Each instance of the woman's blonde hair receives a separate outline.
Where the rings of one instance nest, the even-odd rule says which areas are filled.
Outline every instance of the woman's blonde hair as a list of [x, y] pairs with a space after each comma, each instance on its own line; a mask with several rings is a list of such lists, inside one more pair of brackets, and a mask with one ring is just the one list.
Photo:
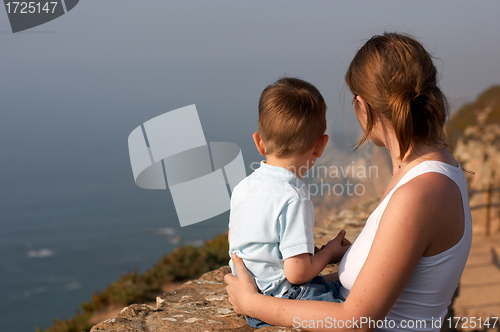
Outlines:
[[368, 140], [374, 124], [374, 113], [382, 115], [392, 123], [395, 134], [399, 144], [401, 161], [414, 143], [435, 144], [442, 144], [445, 138], [444, 126], [448, 113], [448, 106], [447, 101], [437, 84], [437, 72], [430, 55], [419, 42], [412, 37], [396, 33], [386, 33], [373, 37], [364, 44], [356, 54], [349, 67], [345, 77], [346, 82], [354, 96], [360, 95], [367, 104], [367, 128], [357, 144], [357, 148]]

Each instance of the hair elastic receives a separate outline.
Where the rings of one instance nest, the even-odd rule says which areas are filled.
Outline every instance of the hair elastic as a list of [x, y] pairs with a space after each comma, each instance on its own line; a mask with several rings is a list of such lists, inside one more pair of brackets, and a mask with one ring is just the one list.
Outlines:
[[412, 110], [418, 110], [426, 106], [428, 101], [428, 99], [425, 95], [421, 95], [412, 100], [410, 106]]

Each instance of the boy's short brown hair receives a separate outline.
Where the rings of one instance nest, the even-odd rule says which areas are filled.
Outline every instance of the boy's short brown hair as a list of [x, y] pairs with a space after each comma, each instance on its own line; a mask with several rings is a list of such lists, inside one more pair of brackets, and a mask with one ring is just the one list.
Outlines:
[[317, 88], [311, 84], [300, 79], [284, 77], [264, 89], [259, 100], [259, 114], [258, 129], [267, 154], [281, 156], [293, 152], [303, 153], [314, 147], [314, 145], [325, 132], [326, 128], [326, 105], [322, 96]]

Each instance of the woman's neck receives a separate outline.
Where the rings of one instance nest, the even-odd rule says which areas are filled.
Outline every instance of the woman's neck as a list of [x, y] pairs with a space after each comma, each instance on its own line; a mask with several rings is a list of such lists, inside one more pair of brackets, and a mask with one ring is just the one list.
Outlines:
[[440, 161], [456, 167], [458, 165], [455, 159], [449, 150], [444, 145], [424, 144], [420, 144], [415, 146], [411, 146], [402, 161], [399, 158], [399, 146], [395, 155], [391, 153], [391, 157], [393, 168], [393, 174], [405, 173], [418, 164], [425, 161]]
[[398, 174], [401, 172], [406, 173], [409, 168], [411, 168], [417, 164], [426, 160], [436, 160], [446, 162], [452, 164], [454, 159], [450, 152], [445, 148], [440, 147], [436, 145], [424, 144], [411, 145], [405, 155], [403, 159], [400, 159], [400, 153], [399, 144], [395, 136], [396, 135], [386, 134], [381, 140], [389, 152], [392, 162], [393, 174]]

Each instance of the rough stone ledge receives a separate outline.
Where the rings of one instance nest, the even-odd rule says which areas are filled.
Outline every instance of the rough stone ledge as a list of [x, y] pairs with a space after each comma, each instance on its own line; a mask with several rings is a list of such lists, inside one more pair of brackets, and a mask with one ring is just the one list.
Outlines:
[[[223, 279], [224, 275], [231, 272], [229, 266], [225, 266], [207, 273], [196, 280], [186, 282], [180, 288], [157, 297], [157, 307], [144, 304], [134, 304], [124, 308], [115, 318], [109, 319], [94, 326], [90, 332], [104, 332], [133, 331], [137, 332], [190, 331], [202, 332], [207, 331], [251, 331], [255, 330], [247, 325], [244, 317], [236, 314], [228, 300]], [[346, 229], [346, 238], [353, 242], [361, 230], [369, 213], [378, 205], [378, 199], [375, 198], [359, 204], [354, 209], [342, 211], [338, 216], [332, 217], [320, 228], [316, 227], [314, 231], [315, 240], [317, 245], [325, 244], [336, 236], [339, 230]], [[260, 331], [303, 331], [298, 329], [273, 326], [260, 329]], [[338, 271], [336, 266], [329, 265], [323, 270], [322, 275]]]
[[[235, 313], [228, 299], [223, 278], [225, 274], [230, 273], [230, 266], [225, 266], [202, 275], [199, 279], [187, 282], [178, 289], [161, 295], [157, 297], [157, 306], [155, 307], [144, 304], [133, 304], [124, 308], [114, 319], [109, 319], [94, 326], [90, 332], [113, 332], [132, 331], [136, 332], [157, 331], [194, 331], [198, 332], [211, 331], [251, 331], [256, 330], [247, 325], [244, 317]], [[302, 331], [299, 329], [273, 326], [260, 329], [260, 331]]]
[[[144, 304], [133, 304], [123, 309], [115, 318], [109, 319], [94, 326], [90, 332], [103, 331], [107, 332], [130, 331], [144, 332], [155, 331], [194, 331], [198, 332], [211, 331], [251, 331], [255, 330], [247, 325], [244, 317], [236, 314], [228, 300], [223, 279], [224, 275], [231, 272], [229, 266], [225, 266], [207, 273], [196, 280], [188, 281], [179, 288], [173, 291], [165, 293], [157, 297], [157, 307]], [[378, 204], [378, 199], [374, 198], [359, 204], [351, 210], [344, 210], [337, 216], [329, 218], [322, 227], [315, 227], [314, 234], [316, 245], [323, 245], [336, 236], [339, 230], [346, 229], [346, 238], [353, 242], [361, 230], [369, 214]], [[259, 331], [302, 331], [298, 329], [272, 326], [261, 329]], [[336, 266], [329, 265], [323, 270], [322, 275], [338, 271]]]

